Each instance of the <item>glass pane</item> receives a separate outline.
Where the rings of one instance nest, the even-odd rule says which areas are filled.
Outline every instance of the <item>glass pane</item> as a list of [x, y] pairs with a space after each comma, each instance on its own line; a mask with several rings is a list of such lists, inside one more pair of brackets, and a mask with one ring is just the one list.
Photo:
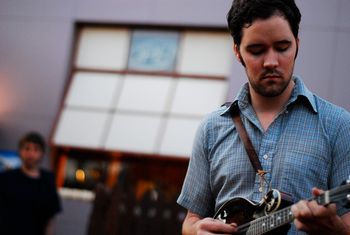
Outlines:
[[107, 175], [107, 171], [108, 163], [107, 161], [97, 160], [89, 160], [80, 155], [78, 158], [68, 158], [67, 163], [65, 167], [64, 187], [86, 189], [91, 190], [95, 189], [95, 186], [99, 183], [104, 183], [106, 179]]
[[124, 85], [118, 103], [117, 108], [125, 110], [131, 110], [162, 113], [165, 111], [166, 105], [168, 102], [168, 94], [172, 84], [173, 79], [169, 77], [161, 77], [139, 76], [130, 76], [125, 77]]
[[224, 103], [227, 91], [227, 82], [224, 80], [211, 80], [199, 79], [179, 78], [173, 102], [171, 108], [171, 113], [176, 114], [198, 115], [202, 116], [218, 108]]
[[66, 99], [66, 104], [69, 106], [80, 106], [84, 107], [97, 108], [108, 109], [113, 107], [113, 101], [117, 91], [121, 84], [121, 76], [112, 74], [96, 73], [89, 73], [79, 72], [75, 74]]
[[160, 154], [168, 155], [181, 156], [190, 156], [194, 138], [197, 129], [201, 120], [200, 118], [196, 119], [188, 119], [184, 118], [170, 117], [167, 121], [165, 132], [162, 141], [160, 150]]
[[118, 70], [126, 68], [126, 64], [128, 52], [129, 44], [129, 31], [125, 29], [91, 28], [84, 28], [81, 33], [81, 37], [78, 46], [78, 50], [76, 64], [77, 67], [91, 68], [106, 69], [114, 69]]
[[110, 128], [110, 132], [106, 144], [106, 148], [113, 150], [120, 150], [134, 152], [138, 152], [153, 153], [154, 151], [157, 138], [158, 137], [159, 127], [161, 123], [161, 117], [155, 116], [138, 115], [126, 114], [116, 114], [113, 119], [112, 127]]
[[58, 145], [80, 146], [83, 147], [94, 148], [101, 147], [101, 143], [103, 135], [104, 128], [109, 115], [106, 113], [101, 113], [90, 111], [85, 111], [65, 109], [61, 114], [55, 134], [54, 139], [54, 143]]
[[183, 36], [180, 53], [179, 52], [178, 72], [186, 74], [191, 74], [210, 75], [227, 77], [230, 71], [231, 65], [233, 58], [232, 40], [228, 33], [217, 33], [195, 32], [186, 32]]
[[129, 69], [141, 70], [162, 71], [173, 71], [174, 69], [176, 54], [177, 51], [179, 34], [177, 32], [159, 31], [135, 31], [132, 37], [131, 48], [129, 60]]

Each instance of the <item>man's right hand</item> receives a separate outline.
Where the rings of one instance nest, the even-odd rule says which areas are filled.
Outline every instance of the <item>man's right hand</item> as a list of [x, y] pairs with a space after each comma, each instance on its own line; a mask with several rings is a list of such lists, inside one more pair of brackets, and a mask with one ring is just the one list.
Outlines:
[[183, 223], [182, 234], [185, 235], [194, 235], [215, 234], [232, 234], [236, 232], [237, 230], [237, 224], [231, 223], [233, 224], [226, 224], [221, 221], [211, 218], [202, 218], [198, 215], [189, 211], [188, 212], [185, 219]]

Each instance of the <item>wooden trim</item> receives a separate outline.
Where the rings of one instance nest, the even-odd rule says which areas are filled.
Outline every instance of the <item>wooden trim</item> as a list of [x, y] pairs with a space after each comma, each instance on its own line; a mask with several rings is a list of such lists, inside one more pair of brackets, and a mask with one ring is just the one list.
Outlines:
[[[141, 160], [169, 161], [175, 163], [181, 163], [179, 164], [185, 163], [187, 164], [189, 160], [189, 156], [167, 155], [154, 154], [146, 153], [133, 152], [129, 151], [123, 151], [99, 149], [94, 149], [79, 147], [66, 146], [60, 145], [55, 145], [54, 148], [56, 153], [59, 157], [64, 156], [74, 157], [79, 158], [81, 154], [90, 159], [103, 160], [125, 160], [129, 158]], [[103, 159], [99, 158], [103, 155]]]
[[75, 21], [75, 28], [80, 30], [85, 27], [108, 28], [117, 28], [115, 27], [124, 28], [128, 28], [134, 30], [151, 30], [174, 31], [189, 31], [187, 30], [195, 31], [199, 31], [220, 32], [226, 32], [230, 35], [228, 29], [226, 25], [200, 25], [186, 24], [180, 25], [176, 24], [165, 24], [149, 22], [148, 24], [143, 23], [137, 24], [139, 23], [123, 22], [116, 23], [98, 22]]
[[56, 185], [59, 187], [63, 187], [64, 183], [66, 165], [67, 165], [68, 156], [66, 155], [62, 155], [58, 156], [58, 161], [56, 173]]
[[121, 75], [136, 75], [157, 76], [163, 76], [175, 78], [191, 78], [198, 79], [219, 80], [227, 80], [227, 78], [223, 76], [202, 75], [196, 74], [185, 74], [173, 72], [152, 71], [131, 70], [126, 69], [124, 70], [112, 70], [93, 68], [79, 68], [75, 67], [73, 70], [73, 73], [79, 72], [96, 73], [118, 74]]

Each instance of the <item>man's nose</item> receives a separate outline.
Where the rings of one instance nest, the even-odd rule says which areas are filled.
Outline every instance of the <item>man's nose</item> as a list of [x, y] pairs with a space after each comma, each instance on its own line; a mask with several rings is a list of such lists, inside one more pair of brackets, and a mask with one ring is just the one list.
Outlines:
[[39, 151], [35, 150], [29, 149], [31, 150], [27, 150], [27, 155], [33, 157], [31, 156], [36, 156], [38, 152]]
[[278, 58], [278, 53], [273, 50], [269, 50], [266, 54], [264, 60], [264, 67], [269, 68], [275, 68], [279, 65]]

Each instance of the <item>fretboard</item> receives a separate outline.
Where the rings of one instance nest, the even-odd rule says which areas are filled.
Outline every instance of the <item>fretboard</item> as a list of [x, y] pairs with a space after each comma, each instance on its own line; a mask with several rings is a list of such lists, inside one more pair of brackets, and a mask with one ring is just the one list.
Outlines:
[[287, 207], [278, 211], [267, 216], [261, 217], [251, 222], [246, 234], [249, 235], [260, 235], [287, 224], [293, 221], [294, 217], [291, 211], [291, 207]]
[[[295, 219], [291, 211], [291, 206], [288, 207], [284, 208], [270, 214], [266, 216], [261, 217], [246, 224], [242, 225], [238, 227], [239, 230], [246, 231], [246, 235], [261, 235], [291, 222]], [[309, 201], [314, 200], [320, 205], [326, 205], [330, 203], [338, 202], [346, 198], [349, 192], [349, 184], [346, 184], [325, 192], [325, 193], [312, 199], [308, 199]]]

